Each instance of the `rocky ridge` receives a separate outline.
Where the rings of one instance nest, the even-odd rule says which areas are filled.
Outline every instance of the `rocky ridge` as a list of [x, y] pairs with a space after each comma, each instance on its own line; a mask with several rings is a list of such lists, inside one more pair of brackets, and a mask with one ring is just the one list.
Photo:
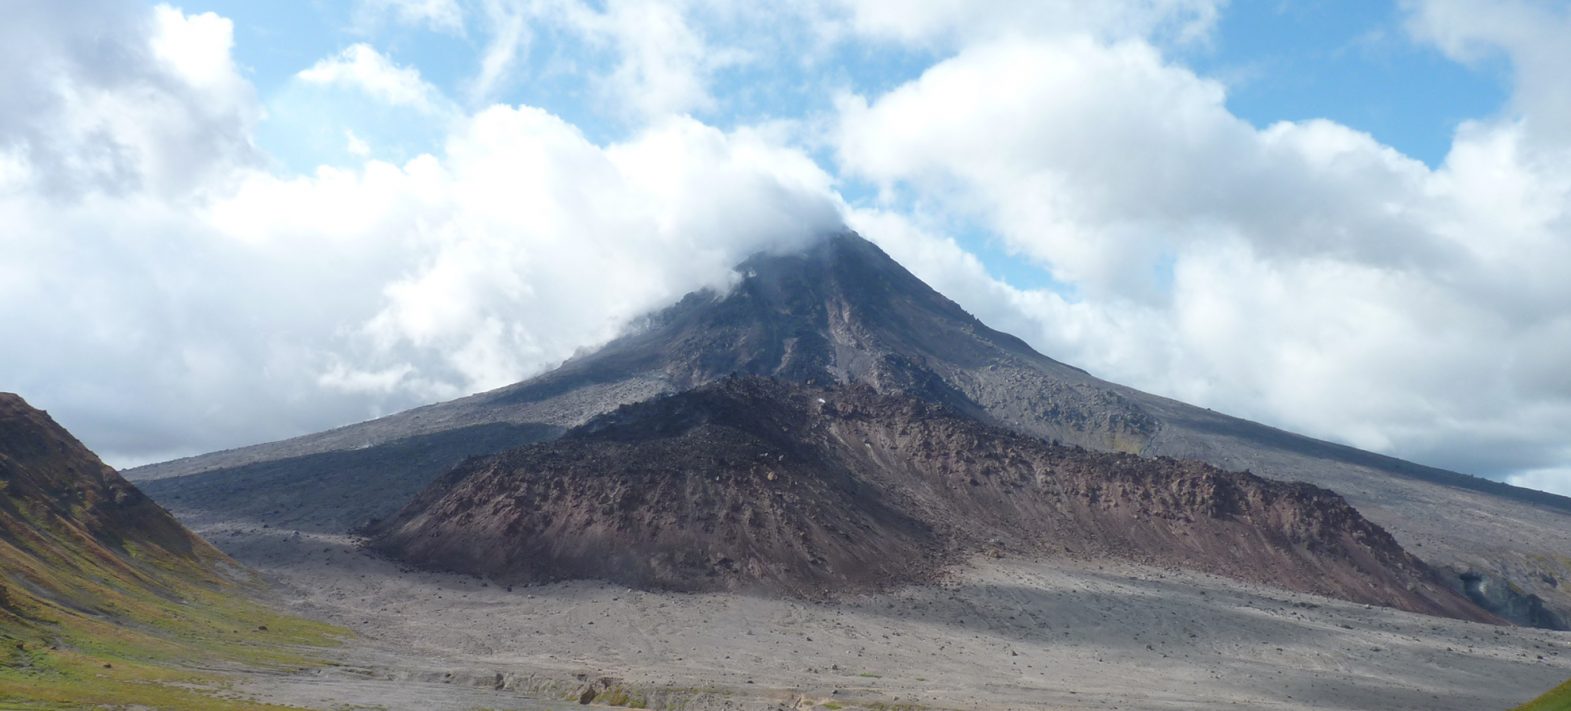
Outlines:
[[373, 527], [375, 549], [422, 566], [482, 575], [509, 584], [586, 577], [608, 579], [636, 586], [690, 590], [752, 590], [811, 596], [933, 580], [948, 565], [972, 554], [1107, 557], [1209, 572], [1290, 589], [1464, 619], [1499, 621], [1444, 586], [1438, 575], [1336, 494], [1310, 485], [1281, 483], [1188, 461], [1101, 452], [1050, 442], [980, 423], [945, 405], [879, 392], [867, 385], [822, 387], [744, 376], [620, 408], [548, 442], [467, 461], [442, 477], [393, 518]]

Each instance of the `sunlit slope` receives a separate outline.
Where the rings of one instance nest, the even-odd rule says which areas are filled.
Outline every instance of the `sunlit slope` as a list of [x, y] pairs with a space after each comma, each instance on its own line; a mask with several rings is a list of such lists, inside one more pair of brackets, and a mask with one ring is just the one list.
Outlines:
[[258, 589], [245, 573], [216, 549], [187, 531], [164, 510], [113, 471], [50, 418], [15, 395], [0, 393], [0, 707], [74, 708], [97, 704], [140, 705], [163, 709], [260, 708], [256, 704], [213, 696], [223, 685], [222, 669], [247, 667], [290, 668], [313, 664], [310, 649], [333, 642], [334, 629], [276, 613], [251, 600]]

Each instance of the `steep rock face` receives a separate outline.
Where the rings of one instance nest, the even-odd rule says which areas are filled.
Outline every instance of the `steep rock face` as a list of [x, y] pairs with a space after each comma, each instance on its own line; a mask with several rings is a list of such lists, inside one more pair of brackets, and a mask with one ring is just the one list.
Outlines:
[[618, 409], [552, 441], [469, 461], [442, 477], [394, 518], [375, 527], [377, 549], [424, 566], [485, 575], [507, 583], [593, 576], [644, 586], [699, 590], [757, 589], [807, 595], [930, 580], [947, 563], [974, 552], [1110, 557], [1191, 568], [1292, 589], [1415, 611], [1478, 620], [1496, 619], [1446, 588], [1433, 571], [1334, 493], [1308, 485], [1278, 483], [1197, 463], [1098, 452], [1048, 442], [979, 423], [946, 406], [878, 393], [868, 386], [822, 388], [763, 378], [729, 378], [698, 389]]
[[0, 584], [7, 609], [25, 618], [42, 605], [91, 611], [104, 602], [102, 587], [169, 592], [172, 580], [215, 582], [221, 578], [217, 567], [228, 563], [227, 558], [180, 525], [168, 512], [102, 462], [44, 412], [32, 408], [18, 395], [0, 392], [0, 562], [4, 563]]

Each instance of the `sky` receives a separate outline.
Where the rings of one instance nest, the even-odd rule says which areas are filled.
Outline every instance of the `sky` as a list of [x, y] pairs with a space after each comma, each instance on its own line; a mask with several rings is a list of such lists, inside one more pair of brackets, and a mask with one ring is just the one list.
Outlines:
[[1102, 0], [802, 0], [354, 0], [20, 1], [0, 31], [0, 385], [47, 409], [112, 464], [127, 466], [312, 432], [522, 380], [615, 336], [624, 325], [692, 290], [729, 284], [731, 265], [758, 250], [785, 250], [847, 225], [986, 322], [1103, 378], [1310, 435], [1520, 485], [1571, 494], [1571, 81], [1571, 3], [1545, 0]]

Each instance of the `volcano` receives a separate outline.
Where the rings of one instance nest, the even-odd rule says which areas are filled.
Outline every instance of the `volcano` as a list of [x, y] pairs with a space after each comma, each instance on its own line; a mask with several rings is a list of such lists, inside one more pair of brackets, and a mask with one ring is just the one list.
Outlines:
[[689, 390], [738, 374], [767, 377], [814, 387], [862, 385], [876, 393], [929, 403], [985, 426], [1051, 443], [1140, 456], [1190, 459], [1275, 480], [1307, 482], [1334, 490], [1406, 548], [1425, 558], [1453, 591], [1514, 622], [1560, 627], [1571, 608], [1571, 587], [1559, 584], [1571, 574], [1571, 500], [1411, 463], [1293, 434], [1107, 382], [1036, 352], [1018, 338], [990, 328], [914, 276], [872, 243], [846, 232], [827, 237], [799, 253], [758, 255], [737, 266], [737, 281], [729, 290], [696, 292], [631, 327], [625, 335], [548, 373], [511, 386], [313, 435], [159, 464], [127, 472], [159, 500], [190, 515], [253, 520], [305, 529], [343, 531], [395, 515], [438, 477], [466, 459], [553, 439], [619, 407]]

